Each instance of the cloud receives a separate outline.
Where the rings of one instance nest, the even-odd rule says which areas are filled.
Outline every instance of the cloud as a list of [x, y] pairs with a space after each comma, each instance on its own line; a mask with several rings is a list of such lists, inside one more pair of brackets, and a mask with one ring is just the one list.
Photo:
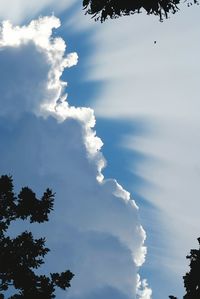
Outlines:
[[37, 15], [42, 13], [43, 11], [50, 10], [50, 13], [54, 13], [53, 12], [57, 13], [62, 11], [63, 10], [68, 9], [78, 0], [61, 0], [57, 1], [51, 0], [31, 1], [27, 2], [26, 0], [17, 0], [13, 2], [12, 0], [1, 0], [0, 20], [4, 20], [7, 19], [15, 23], [16, 24], [21, 23], [28, 19], [30, 19]]
[[[199, 235], [198, 199], [200, 195], [199, 188], [199, 153], [200, 149], [199, 136], [200, 123], [199, 118], [199, 81], [198, 83], [200, 64], [197, 58], [200, 50], [198, 37], [199, 33], [199, 11], [197, 7], [183, 10], [182, 11], [161, 24], [151, 18], [142, 15], [124, 18], [106, 23], [98, 29], [98, 34], [94, 34], [93, 39], [96, 49], [91, 58], [89, 80], [93, 81], [106, 80], [105, 87], [92, 104], [97, 117], [120, 119], [125, 119], [131, 122], [136, 120], [144, 121], [149, 128], [148, 134], [142, 136], [131, 134], [125, 135], [120, 147], [142, 154], [146, 158], [132, 168], [133, 173], [143, 179], [144, 183], [137, 191], [141, 197], [146, 199], [154, 208], [158, 216], [157, 221], [153, 219], [146, 224], [151, 234], [148, 235], [150, 240], [154, 238], [154, 243], [151, 249], [153, 259], [150, 263], [152, 278], [162, 267], [163, 278], [166, 273], [171, 273], [167, 284], [171, 285], [176, 281], [175, 292], [183, 289], [182, 276], [187, 271], [186, 256], [190, 249], [196, 247], [196, 239]], [[167, 296], [171, 291], [164, 281], [162, 291]], [[152, 206], [148, 214], [152, 215]], [[152, 227], [157, 223], [156, 230]], [[155, 259], [158, 264], [155, 268]], [[161, 297], [154, 294], [155, 298]]]
[[[55, 209], [49, 222], [41, 228], [33, 225], [36, 235], [44, 234], [47, 239], [47, 245], [51, 248], [44, 271], [61, 271], [67, 266], [76, 274], [68, 294], [68, 298], [75, 299], [108, 297], [122, 299], [135, 298], [137, 291], [139, 298], [150, 298], [147, 284], [141, 282], [137, 273], [145, 258], [146, 250], [144, 246], [145, 233], [140, 223], [137, 205], [127, 192], [114, 179], [104, 179], [101, 171], [105, 164], [105, 160], [101, 152], [102, 142], [96, 135], [94, 130], [95, 122], [93, 109], [80, 107], [76, 108], [68, 104], [65, 92], [66, 82], [62, 82], [60, 78], [64, 70], [76, 64], [78, 58], [76, 53], [65, 54], [66, 46], [64, 41], [60, 38], [52, 37], [52, 30], [60, 25], [59, 20], [53, 16], [32, 21], [28, 26], [14, 26], [8, 21], [2, 23], [0, 30], [0, 61], [1, 65], [0, 102], [1, 107], [0, 118], [0, 132], [2, 139], [0, 150], [1, 161], [0, 166], [2, 173], [12, 173], [17, 189], [27, 184], [40, 194], [49, 185], [56, 193]], [[58, 292], [58, 299], [64, 296]], [[18, 229], [14, 225], [13, 232]]]
[[148, 286], [148, 284], [145, 278], [142, 282], [140, 279], [140, 277], [138, 274], [138, 295], [139, 295], [141, 299], [146, 299], [151, 298], [152, 292], [152, 291]]
[[[42, 114], [45, 109], [47, 104], [50, 110], [51, 105], [55, 106], [57, 100], [66, 84], [59, 79], [64, 69], [77, 63], [77, 53], [70, 53], [66, 58], [62, 57], [66, 47], [64, 42], [61, 38], [56, 38], [51, 42], [50, 38], [53, 28], [58, 28], [60, 24], [59, 20], [54, 17], [49, 18], [42, 18], [37, 21], [32, 21], [27, 27], [13, 27], [9, 21], [3, 21], [0, 34], [1, 60], [2, 70], [4, 74], [0, 88], [0, 92], [3, 96], [4, 104], [1, 110], [1, 115], [12, 112], [15, 116], [20, 113], [32, 110], [38, 115]], [[15, 74], [15, 81], [10, 75], [11, 66]], [[17, 108], [14, 105], [15, 98], [19, 99]], [[35, 80], [30, 81], [30, 76], [34, 76]], [[11, 57], [8, 62], [7, 56]], [[25, 53], [30, 53], [29, 57]], [[8, 85], [10, 90], [7, 89]]]

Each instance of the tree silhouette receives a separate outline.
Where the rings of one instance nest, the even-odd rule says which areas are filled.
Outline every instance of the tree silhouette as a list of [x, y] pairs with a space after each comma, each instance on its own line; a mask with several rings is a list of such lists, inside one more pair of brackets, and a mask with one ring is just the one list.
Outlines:
[[[193, 249], [190, 251], [190, 255], [187, 255], [186, 258], [190, 260], [190, 265], [189, 263], [190, 269], [190, 271], [186, 273], [183, 277], [185, 290], [186, 290], [186, 294], [184, 295], [183, 299], [198, 299], [200, 298], [200, 238], [198, 238], [199, 248], [199, 249]], [[177, 298], [173, 296], [169, 296], [170, 299], [177, 299]]]
[[192, 249], [187, 257], [190, 261], [190, 271], [183, 277], [184, 281], [184, 286], [186, 290], [186, 295], [185, 293], [184, 299], [198, 299], [200, 298], [200, 238], [198, 238], [199, 248], [199, 249]]
[[[91, 14], [95, 21], [99, 20], [102, 22], [109, 18], [113, 19], [121, 16], [134, 14], [136, 13], [140, 13], [142, 9], [145, 10], [148, 15], [152, 14], [153, 15], [159, 16], [160, 21], [163, 21], [164, 18], [168, 18], [169, 13], [175, 14], [179, 10], [178, 6], [181, 1], [179, 0], [83, 0], [83, 7], [86, 11], [86, 14]], [[193, 3], [198, 4], [198, 0], [186, 0], [188, 6], [191, 6]]]
[[43, 258], [49, 251], [49, 249], [45, 247], [45, 238], [34, 239], [34, 238], [31, 232], [25, 231], [16, 237], [12, 238], [8, 236], [10, 223], [19, 219], [23, 220], [27, 220], [31, 223], [36, 222], [40, 223], [48, 221], [48, 216], [51, 210], [53, 210], [54, 195], [50, 189], [47, 189], [44, 193], [41, 199], [37, 199], [35, 193], [27, 187], [23, 188], [17, 197], [13, 191], [13, 182], [11, 176], [4, 175], [0, 177], [0, 299], [50, 299], [55, 298], [55, 288], [58, 287], [64, 290], [70, 287], [70, 281], [74, 275], [68, 270], [61, 273], [52, 273], [48, 276], [35, 274], [34, 269], [38, 269], [44, 262]]

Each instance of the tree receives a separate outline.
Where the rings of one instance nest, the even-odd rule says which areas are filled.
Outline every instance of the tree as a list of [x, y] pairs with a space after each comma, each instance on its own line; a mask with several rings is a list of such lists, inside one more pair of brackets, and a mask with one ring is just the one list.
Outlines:
[[44, 262], [44, 257], [49, 251], [49, 249], [45, 247], [45, 238], [34, 239], [34, 238], [31, 232], [25, 231], [16, 237], [12, 238], [8, 236], [10, 224], [14, 221], [19, 220], [27, 220], [31, 223], [36, 222], [40, 223], [48, 221], [48, 216], [51, 210], [53, 210], [54, 195], [50, 189], [47, 189], [44, 193], [41, 199], [37, 199], [35, 193], [27, 187], [23, 188], [17, 196], [13, 193], [13, 184], [12, 177], [6, 175], [0, 176], [0, 299], [8, 298], [9, 299], [51, 299], [55, 298], [55, 288], [58, 287], [64, 290], [70, 287], [70, 281], [74, 275], [68, 270], [61, 273], [52, 273], [48, 276], [44, 275], [36, 275], [33, 269], [38, 269]]
[[[186, 290], [186, 294], [184, 295], [183, 299], [198, 299], [200, 298], [200, 238], [198, 238], [199, 248], [199, 249], [193, 249], [190, 251], [190, 255], [187, 255], [186, 258], [190, 260], [190, 265], [189, 263], [190, 269], [190, 271], [186, 273], [183, 277], [185, 290]], [[173, 296], [169, 296], [169, 298], [173, 299], [177, 299], [177, 298]]]
[[[99, 20], [102, 22], [109, 18], [113, 19], [121, 16], [134, 14], [136, 13], [140, 13], [143, 8], [149, 16], [151, 14], [154, 15], [159, 16], [161, 22], [164, 18], [168, 18], [169, 13], [175, 14], [179, 10], [178, 6], [181, 1], [179, 0], [83, 0], [83, 7], [86, 11], [86, 14], [91, 14], [95, 21]], [[193, 3], [198, 4], [198, 0], [186, 0], [188, 6], [191, 6]]]
[[198, 238], [199, 248], [199, 249], [192, 249], [187, 257], [190, 261], [190, 271], [183, 277], [184, 281], [184, 286], [186, 290], [186, 295], [185, 293], [184, 299], [198, 299], [200, 298], [200, 238]]

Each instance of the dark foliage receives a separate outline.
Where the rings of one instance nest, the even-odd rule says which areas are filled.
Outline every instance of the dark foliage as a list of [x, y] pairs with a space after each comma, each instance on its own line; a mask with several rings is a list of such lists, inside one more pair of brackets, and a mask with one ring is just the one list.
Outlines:
[[[150, 14], [159, 16], [161, 22], [164, 18], [168, 18], [169, 13], [175, 14], [179, 10], [178, 6], [182, 0], [83, 0], [83, 7], [86, 11], [86, 14], [90, 14], [96, 21], [99, 20], [102, 22], [109, 18], [113, 19], [121, 16], [134, 14], [139, 13], [144, 9], [149, 16]], [[193, 3], [198, 4], [198, 0], [186, 0], [188, 6], [192, 5]]]
[[[200, 246], [199, 247], [199, 249], [192, 249], [187, 257], [190, 261], [190, 271], [183, 277], [184, 281], [184, 286], [186, 290], [186, 295], [185, 293], [184, 299], [199, 299], [200, 297]], [[199, 245], [200, 245], [200, 239], [199, 237], [198, 239]]]
[[[13, 191], [13, 186], [12, 177], [10, 177], [5, 175], [0, 177], [0, 299], [5, 299], [7, 294], [7, 299], [50, 299], [55, 298], [54, 292], [56, 287], [58, 287], [64, 290], [70, 286], [70, 281], [74, 275], [68, 270], [61, 273], [52, 273], [48, 276], [35, 274], [34, 269], [38, 268], [44, 263], [43, 258], [49, 251], [49, 249], [45, 247], [45, 238], [34, 239], [32, 233], [27, 231], [23, 232], [15, 238], [11, 238], [7, 235], [10, 223], [18, 219], [27, 220], [31, 223], [36, 222], [40, 223], [48, 221], [48, 216], [51, 210], [53, 210], [54, 195], [50, 189], [47, 189], [40, 200], [36, 198], [35, 193], [27, 187], [23, 188], [17, 197]], [[12, 295], [9, 294], [11, 289], [17, 292]]]
[[[185, 291], [186, 289], [186, 293], [183, 298], [184, 299], [200, 299], [200, 237], [199, 239], [198, 237], [199, 249], [192, 249], [190, 252], [190, 256], [189, 254], [186, 258], [190, 260], [190, 265], [189, 263], [190, 269], [191, 270], [185, 274], [187, 275], [183, 276]], [[173, 296], [169, 296], [170, 299], [177, 299], [177, 298]]]

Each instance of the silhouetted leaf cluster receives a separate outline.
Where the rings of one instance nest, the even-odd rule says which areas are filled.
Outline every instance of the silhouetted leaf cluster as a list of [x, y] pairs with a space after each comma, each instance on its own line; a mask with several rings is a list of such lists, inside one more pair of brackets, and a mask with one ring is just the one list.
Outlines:
[[[199, 249], [192, 249], [187, 257], [190, 261], [190, 271], [183, 277], [184, 281], [184, 286], [186, 290], [187, 293], [186, 294], [184, 297], [184, 299], [199, 299], [200, 297], [200, 246]], [[200, 238], [198, 238], [199, 246], [200, 244]]]
[[[183, 277], [185, 290], [186, 290], [186, 294], [184, 295], [183, 299], [200, 299], [200, 237], [199, 239], [198, 237], [199, 249], [193, 249], [190, 251], [190, 255], [186, 256], [186, 258], [190, 260], [190, 265], [189, 263], [190, 269], [190, 271], [186, 273]], [[177, 297], [171, 296], [168, 297], [171, 299], [177, 299]]]
[[[139, 13], [144, 9], [149, 16], [150, 14], [159, 16], [161, 22], [164, 18], [168, 18], [169, 13], [175, 14], [179, 10], [178, 5], [180, 4], [180, 0], [83, 0], [83, 7], [86, 11], [86, 14], [91, 14], [95, 21], [99, 20], [102, 22], [109, 18], [113, 19], [121, 16], [134, 14]], [[198, 0], [194, 0], [187, 2], [188, 7], [194, 3], [198, 5]]]
[[[35, 193], [27, 187], [23, 188], [17, 197], [13, 191], [13, 186], [12, 177], [10, 177], [5, 175], [0, 177], [0, 299], [4, 299], [7, 294], [9, 299], [50, 299], [55, 298], [54, 292], [56, 287], [58, 287], [64, 290], [70, 287], [70, 281], [74, 275], [68, 270], [61, 273], [50, 273], [50, 277], [43, 275], [36, 275], [34, 270], [40, 267], [44, 262], [43, 258], [49, 251], [49, 249], [45, 247], [45, 238], [34, 239], [32, 233], [27, 231], [22, 232], [21, 234], [14, 238], [10, 238], [7, 234], [10, 223], [18, 219], [27, 220], [31, 223], [36, 222], [40, 223], [48, 221], [48, 216], [51, 210], [53, 210], [54, 195], [50, 189], [47, 189], [44, 193], [41, 199], [37, 199]], [[10, 287], [18, 292], [16, 293], [10, 296], [9, 292]]]

